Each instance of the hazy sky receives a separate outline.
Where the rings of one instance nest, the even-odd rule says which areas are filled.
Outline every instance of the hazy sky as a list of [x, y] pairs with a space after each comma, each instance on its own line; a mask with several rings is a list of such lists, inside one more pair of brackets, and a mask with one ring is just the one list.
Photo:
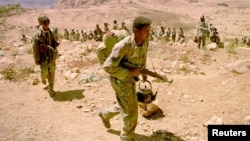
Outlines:
[[43, 8], [48, 7], [54, 7], [56, 3], [57, 0], [0, 0], [0, 5], [13, 4], [17, 4], [17, 3], [21, 4], [22, 7], [31, 8], [37, 8], [41, 7], [41, 8], [45, 7]]

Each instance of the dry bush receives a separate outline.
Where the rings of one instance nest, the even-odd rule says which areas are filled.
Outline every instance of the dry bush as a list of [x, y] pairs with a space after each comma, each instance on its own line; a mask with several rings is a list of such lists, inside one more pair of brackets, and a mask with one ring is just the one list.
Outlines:
[[235, 44], [235, 41], [231, 39], [228, 39], [224, 41], [230, 42], [224, 46], [224, 49], [228, 51], [227, 52], [231, 54], [235, 54], [237, 52], [235, 50], [239, 44]]
[[25, 62], [19, 61], [15, 64], [12, 64], [10, 65], [5, 69], [0, 72], [4, 77], [6, 80], [15, 81], [23, 80], [24, 78], [28, 76], [32, 73], [34, 73], [34, 65], [28, 64]]

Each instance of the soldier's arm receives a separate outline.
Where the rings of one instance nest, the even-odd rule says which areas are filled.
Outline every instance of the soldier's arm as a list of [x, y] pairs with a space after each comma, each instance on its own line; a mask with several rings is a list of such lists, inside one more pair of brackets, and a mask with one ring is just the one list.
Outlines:
[[111, 53], [107, 59], [105, 61], [103, 65], [105, 71], [109, 73], [111, 75], [115, 77], [120, 80], [125, 80], [129, 75], [129, 70], [125, 68], [121, 67], [120, 63], [122, 59], [124, 56], [125, 52], [126, 52], [124, 48], [125, 44], [125, 43], [122, 42], [118, 42], [114, 47]]
[[34, 34], [33, 38], [32, 36], [32, 41], [33, 55], [35, 63], [38, 65], [40, 64], [40, 57], [39, 46], [39, 42], [38, 35], [36, 34]]

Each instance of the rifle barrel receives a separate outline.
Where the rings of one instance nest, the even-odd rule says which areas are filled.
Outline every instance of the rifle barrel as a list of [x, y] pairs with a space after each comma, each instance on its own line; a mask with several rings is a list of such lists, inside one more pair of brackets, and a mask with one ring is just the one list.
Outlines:
[[172, 80], [169, 81], [167, 78], [168, 77], [161, 76], [163, 75], [158, 74], [155, 72], [153, 72], [147, 69], [142, 69], [134, 65], [127, 62], [125, 62], [122, 64], [125, 68], [132, 69], [140, 69], [140, 72], [156, 78], [163, 80], [165, 82], [171, 83], [174, 81]]

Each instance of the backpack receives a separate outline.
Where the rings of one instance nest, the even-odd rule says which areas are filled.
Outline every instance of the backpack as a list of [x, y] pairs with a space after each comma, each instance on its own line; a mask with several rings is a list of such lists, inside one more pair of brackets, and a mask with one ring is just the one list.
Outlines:
[[113, 30], [109, 31], [103, 35], [103, 40], [99, 45], [97, 48], [96, 54], [99, 62], [102, 66], [104, 62], [112, 51], [113, 48], [115, 44], [122, 40], [123, 39], [127, 36], [129, 35], [127, 31], [125, 30]]

